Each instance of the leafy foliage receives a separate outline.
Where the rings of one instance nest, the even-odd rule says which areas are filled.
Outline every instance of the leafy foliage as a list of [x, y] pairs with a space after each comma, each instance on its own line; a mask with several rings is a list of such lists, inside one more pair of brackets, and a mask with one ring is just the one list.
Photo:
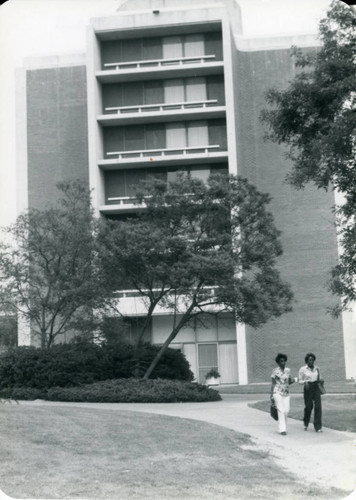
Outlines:
[[[42, 390], [55, 386], [66, 387], [88, 384], [98, 381], [115, 378], [131, 378], [134, 374], [136, 353], [133, 346], [128, 344], [100, 345], [88, 342], [79, 341], [66, 344], [53, 345], [50, 349], [40, 349], [33, 347], [18, 347], [0, 355], [0, 389], [26, 387]], [[184, 356], [178, 350], [168, 349], [153, 373], [151, 378], [158, 378], [177, 379], [191, 381], [194, 377]], [[140, 359], [141, 370], [138, 376], [142, 376], [144, 372], [156, 355], [160, 347], [142, 343], [138, 354]]]
[[275, 264], [282, 251], [278, 231], [274, 225], [272, 214], [265, 209], [270, 199], [268, 195], [260, 193], [245, 179], [213, 174], [206, 183], [183, 173], [175, 182], [167, 184], [158, 180], [150, 181], [138, 195], [138, 204], [144, 203], [147, 208], [136, 217], [122, 221], [108, 221], [102, 228], [100, 234], [104, 279], [114, 291], [124, 288], [136, 290], [147, 309], [147, 315], [136, 341], [138, 347], [157, 307], [171, 311], [176, 320], [173, 329], [168, 336], [156, 358], [145, 374], [147, 378], [162, 354], [184, 325], [194, 317], [204, 314], [217, 314], [224, 311], [233, 312], [237, 321], [257, 327], [291, 309], [292, 294], [289, 287], [281, 278]]
[[212, 368], [205, 374], [205, 378], [207, 379], [212, 378], [220, 378], [221, 376], [217, 369], [216, 368]]
[[[141, 344], [138, 349], [130, 344], [117, 343], [109, 346], [103, 346], [111, 356], [113, 365], [113, 378], [129, 378], [135, 376], [139, 378], [143, 377], [150, 364], [160, 350], [159, 346], [146, 343]], [[189, 364], [184, 355], [179, 351], [175, 349], [167, 349], [152, 373], [151, 378], [156, 378], [192, 381], [194, 376], [190, 369]], [[137, 359], [139, 368], [138, 372], [136, 371], [137, 365]]]
[[18, 402], [18, 400], [30, 400], [43, 399], [47, 399], [47, 389], [40, 389], [24, 386], [26, 387], [18, 387], [12, 388], [0, 389], [0, 399], [10, 400], [9, 401], [13, 400]]
[[[288, 181], [297, 188], [302, 188], [309, 182], [313, 182], [319, 189], [337, 188], [344, 196], [344, 200], [336, 209], [339, 226], [339, 235], [345, 251], [338, 266], [333, 270], [330, 287], [335, 294], [345, 296], [343, 307], [355, 298], [355, 270], [352, 262], [355, 258], [356, 163], [355, 131], [356, 125], [356, 18], [348, 7], [335, 0], [325, 18], [320, 24], [321, 49], [304, 54], [301, 50], [294, 48], [293, 53], [299, 71], [286, 90], [271, 89], [267, 94], [267, 101], [272, 107], [262, 113], [262, 120], [270, 127], [267, 137], [276, 142], [285, 144], [290, 148], [286, 156], [293, 161], [293, 170], [287, 174]], [[340, 312], [341, 308], [337, 306], [334, 312]]]
[[39, 337], [42, 347], [49, 347], [57, 336], [74, 329], [87, 318], [89, 324], [93, 307], [97, 306], [105, 294], [96, 269], [95, 222], [90, 205], [90, 194], [80, 181], [57, 184], [62, 196], [56, 205], [44, 210], [32, 209], [18, 217], [16, 223], [6, 229], [7, 240], [0, 245], [0, 308], [14, 314], [19, 313], [30, 324], [33, 335]]
[[4, 398], [16, 400], [27, 400], [42, 399], [56, 401], [81, 402], [133, 403], [137, 402], [148, 403], [198, 402], [217, 401], [221, 400], [220, 394], [216, 391], [206, 386], [187, 381], [160, 379], [161, 378], [147, 380], [132, 378], [126, 379], [118, 379], [108, 380], [72, 387], [52, 387], [48, 389], [41, 389], [29, 387], [20, 387], [0, 389], [0, 398]]
[[153, 380], [142, 380], [134, 378], [134, 379], [109, 380], [75, 388], [53, 388], [48, 391], [48, 399], [56, 401], [110, 402], [129, 403], [139, 402], [148, 403], [198, 402], [215, 401], [222, 400], [218, 392], [211, 389], [206, 386], [190, 382], [176, 381], [159, 379]]
[[275, 108], [262, 112], [262, 118], [270, 127], [269, 137], [279, 143], [286, 143], [289, 147], [288, 156], [293, 160], [293, 169], [287, 178], [297, 187], [303, 187], [308, 181], [314, 181], [318, 187], [327, 188], [332, 182], [343, 192], [355, 189], [355, 169], [345, 168], [348, 161], [354, 159], [353, 148], [353, 139], [356, 122], [354, 107], [356, 100], [356, 20], [350, 10], [339, 2], [334, 2], [325, 19], [320, 22], [320, 36], [322, 47], [314, 52], [305, 54], [301, 50], [294, 48], [293, 53], [296, 59], [296, 64], [301, 70], [285, 90], [271, 89], [267, 94], [267, 102]]

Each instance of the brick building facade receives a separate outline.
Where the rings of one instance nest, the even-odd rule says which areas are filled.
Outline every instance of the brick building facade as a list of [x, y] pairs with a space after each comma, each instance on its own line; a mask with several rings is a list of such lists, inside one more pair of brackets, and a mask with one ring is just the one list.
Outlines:
[[[162, 0], [159, 8], [135, 10], [139, 2], [131, 0], [112, 17], [94, 19], [88, 28], [87, 55], [38, 61], [18, 72], [18, 95], [25, 127], [19, 135], [19, 178], [20, 210], [29, 206], [40, 208], [56, 196], [55, 184], [60, 180], [81, 177], [94, 192], [94, 204], [98, 215], [119, 217], [133, 211], [130, 186], [144, 177], [151, 168], [169, 180], [178, 169], [188, 170], [202, 179], [212, 170], [221, 169], [247, 177], [262, 191], [270, 193], [273, 199], [271, 205], [277, 227], [281, 230], [284, 252], [279, 264], [284, 279], [290, 282], [296, 299], [292, 312], [256, 330], [235, 323], [230, 316], [205, 327], [195, 325], [180, 332], [172, 345], [185, 353], [198, 380], [202, 381], [208, 367], [216, 366], [222, 374], [222, 383], [247, 383], [268, 381], [276, 352], [287, 352], [293, 373], [299, 368], [307, 351], [314, 351], [321, 366], [330, 371], [327, 378], [337, 380], [353, 377], [352, 358], [356, 352], [356, 341], [352, 329], [354, 321], [350, 316], [336, 320], [326, 314], [326, 307], [336, 301], [325, 288], [329, 269], [337, 262], [338, 248], [331, 210], [334, 195], [309, 187], [302, 191], [295, 191], [283, 181], [289, 167], [281, 147], [263, 140], [264, 130], [258, 116], [265, 105], [264, 92], [272, 86], [284, 87], [293, 76], [295, 69], [288, 48], [292, 43], [306, 47], [313, 43], [307, 38], [245, 41], [239, 31], [241, 24], [237, 5], [198, 2], [192, 7], [169, 0]], [[161, 310], [154, 318], [150, 332], [151, 342], [161, 343], [172, 318]], [[128, 314], [140, 313], [134, 298], [123, 298]]]

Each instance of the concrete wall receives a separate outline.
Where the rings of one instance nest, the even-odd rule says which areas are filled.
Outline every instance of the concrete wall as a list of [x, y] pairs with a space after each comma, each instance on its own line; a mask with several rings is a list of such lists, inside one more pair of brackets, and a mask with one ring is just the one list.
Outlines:
[[337, 262], [337, 241], [330, 208], [334, 202], [333, 193], [326, 193], [309, 186], [304, 190], [297, 191], [285, 183], [283, 179], [292, 166], [285, 160], [281, 146], [264, 141], [265, 126], [259, 120], [260, 111], [265, 107], [264, 92], [272, 86], [284, 87], [293, 76], [295, 71], [289, 50], [270, 51], [238, 52], [234, 69], [237, 110], [238, 165], [240, 174], [249, 178], [261, 191], [270, 193], [273, 198], [270, 208], [274, 215], [276, 225], [282, 232], [283, 255], [279, 266], [284, 279], [291, 283], [295, 296], [294, 311], [268, 324], [259, 330], [247, 329], [247, 347], [249, 382], [268, 380], [274, 364], [274, 357], [279, 351], [289, 355], [288, 365], [294, 373], [304, 362], [305, 353], [311, 351], [317, 355], [317, 363], [321, 365], [326, 379], [340, 380], [345, 377], [342, 329], [341, 320], [335, 320], [326, 314], [326, 308], [336, 300], [325, 288], [329, 269]]
[[88, 183], [88, 141], [86, 87], [85, 66], [62, 67], [32, 70], [27, 70], [27, 124], [28, 178], [28, 201], [30, 207], [41, 208], [58, 195], [56, 184], [60, 180], [81, 178]]

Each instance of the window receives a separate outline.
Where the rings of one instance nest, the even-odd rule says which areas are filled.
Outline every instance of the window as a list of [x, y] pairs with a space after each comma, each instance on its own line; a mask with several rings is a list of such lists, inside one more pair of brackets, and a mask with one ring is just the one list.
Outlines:
[[144, 96], [143, 100], [144, 104], [160, 104], [164, 102], [164, 93], [163, 82], [159, 81], [146, 81], [143, 85], [143, 92]]
[[200, 34], [194, 34], [192, 35], [186, 35], [184, 38], [184, 56], [187, 57], [197, 56], [201, 56], [205, 55], [204, 35]]
[[171, 36], [169, 37], [164, 37], [163, 40], [163, 59], [170, 59], [178, 57], [179, 58], [183, 57], [183, 48], [182, 37], [178, 36]]
[[215, 120], [210, 120], [208, 129], [209, 131], [209, 144], [214, 145], [219, 145], [221, 150], [227, 150], [227, 142], [226, 121], [223, 119], [217, 119]]
[[132, 106], [143, 104], [143, 84], [140, 82], [132, 82], [123, 84], [123, 106], [127, 106], [134, 105]]
[[199, 146], [205, 146], [209, 144], [209, 138], [207, 122], [205, 121], [196, 121], [188, 124], [188, 147]]
[[168, 80], [164, 82], [164, 103], [181, 103], [185, 101], [184, 86], [184, 79], [175, 79], [173, 80]]
[[105, 172], [105, 186], [106, 202], [110, 204], [118, 203], [118, 200], [113, 199], [109, 200], [111, 198], [132, 197], [135, 193], [135, 189], [141, 182], [153, 177], [158, 178], [167, 179], [167, 171], [165, 167], [159, 167], [153, 168], [131, 169]]
[[198, 354], [199, 376], [199, 383], [205, 383], [205, 376], [208, 371], [213, 368], [218, 369], [218, 361], [217, 346], [216, 342], [211, 344], [198, 344]]
[[204, 34], [191, 34], [193, 35], [177, 36], [170, 36], [162, 38], [163, 44], [163, 58], [168, 59], [197, 56], [198, 57], [205, 55], [205, 49]]
[[142, 60], [142, 40], [127, 39], [121, 41], [121, 57], [120, 62], [126, 62]]
[[186, 128], [184, 123], [166, 123], [166, 148], [185, 148], [187, 144], [186, 137]]
[[145, 60], [151, 60], [162, 59], [163, 56], [162, 51], [162, 39], [160, 38], [144, 38], [146, 39], [142, 39], [142, 59]]
[[125, 146], [124, 150], [126, 151], [137, 150], [141, 150], [145, 149], [145, 133], [144, 126], [140, 125], [135, 126], [125, 127]]
[[194, 78], [186, 78], [185, 85], [186, 101], [202, 101], [207, 99], [206, 82], [205, 78], [196, 77]]

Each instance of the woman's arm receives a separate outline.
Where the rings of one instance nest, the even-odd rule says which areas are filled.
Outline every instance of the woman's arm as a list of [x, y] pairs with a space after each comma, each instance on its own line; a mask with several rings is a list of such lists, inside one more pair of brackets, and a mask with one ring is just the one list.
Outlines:
[[272, 377], [271, 387], [271, 391], [270, 398], [273, 399], [273, 395], [275, 384], [276, 386], [276, 382], [275, 378]]
[[309, 390], [309, 383], [306, 381], [305, 376], [303, 369], [302, 367], [299, 371], [298, 378], [299, 384], [304, 385], [305, 389], [308, 390]]

